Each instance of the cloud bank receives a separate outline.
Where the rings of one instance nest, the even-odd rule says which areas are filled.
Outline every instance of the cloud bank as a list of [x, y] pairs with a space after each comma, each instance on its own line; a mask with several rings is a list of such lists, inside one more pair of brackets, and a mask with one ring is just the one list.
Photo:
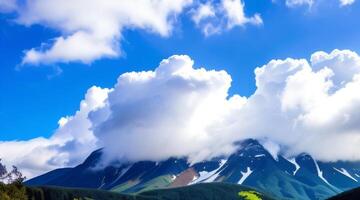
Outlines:
[[0, 141], [0, 158], [3, 158], [2, 162], [8, 165], [15, 165], [29, 178], [59, 167], [73, 166], [80, 163], [93, 150], [97, 148], [97, 140], [90, 128], [92, 124], [88, 117], [89, 112], [100, 108], [104, 106], [107, 95], [110, 90], [93, 86], [86, 93], [84, 100], [81, 101], [79, 110], [72, 116], [67, 116], [60, 119], [58, 123], [59, 127], [50, 138], [36, 138], [26, 141]]
[[227, 135], [221, 131], [215, 131], [228, 119], [227, 115], [234, 110], [239, 109], [245, 104], [247, 98], [238, 96], [228, 97], [227, 93], [231, 83], [231, 76], [224, 71], [208, 71], [202, 68], [198, 69], [193, 69], [193, 61], [187, 56], [174, 56], [162, 61], [155, 71], [126, 73], [120, 76], [113, 90], [109, 95], [108, 102], [106, 106], [90, 114], [90, 118], [94, 125], [94, 132], [107, 153], [108, 159], [145, 160], [143, 159], [160, 160], [165, 159], [171, 156], [190, 156], [191, 160], [195, 160], [230, 152], [233, 146], [227, 141], [219, 139]]
[[321, 51], [313, 54], [309, 62], [304, 59], [271, 60], [268, 64], [255, 70], [257, 91], [249, 97], [246, 106], [237, 114], [239, 121], [246, 120], [246, 124], [242, 126], [238, 123], [234, 130], [244, 133], [250, 134], [249, 137], [262, 138], [267, 138], [273, 142], [283, 146], [282, 153], [291, 155], [306, 152], [318, 159], [326, 161], [345, 160], [359, 160], [358, 149], [360, 138], [359, 115], [357, 111], [360, 107], [359, 91], [360, 87], [359, 77], [360, 73], [360, 59], [356, 52], [335, 50], [329, 54]]
[[187, 55], [176, 55], [162, 61], [155, 71], [131, 72], [120, 75], [115, 86], [109, 90], [95, 87], [89, 89], [77, 112], [72, 116], [59, 119], [59, 127], [51, 138], [38, 138], [28, 141], [0, 142], [0, 157], [9, 164], [17, 164], [29, 177], [54, 168], [74, 165], [82, 161], [89, 153], [97, 148], [105, 147], [106, 161], [119, 160], [159, 160], [174, 156], [188, 156], [192, 162], [230, 153], [235, 149], [234, 142], [251, 137], [260, 140], [274, 155], [278, 153], [289, 156], [305, 152], [322, 161], [351, 160], [360, 160], [359, 150], [360, 141], [360, 58], [357, 53], [347, 50], [335, 50], [329, 53], [320, 51], [312, 54], [310, 60], [298, 59], [273, 60], [255, 70], [256, 90], [250, 97], [236, 95], [229, 96], [228, 91], [231, 86], [231, 76], [226, 72], [193, 67], [194, 63]]
[[186, 56], [175, 56], [163, 61], [155, 71], [123, 74], [119, 78], [117, 84], [109, 95], [108, 102], [106, 106], [92, 113], [95, 134], [106, 148], [109, 159], [123, 159], [134, 160], [151, 159], [155, 160], [164, 159], [170, 156], [188, 156], [193, 162], [230, 152], [234, 149], [232, 144], [240, 139], [255, 138], [267, 143], [273, 143], [281, 146], [280, 153], [290, 156], [304, 152], [309, 153], [316, 158], [324, 161], [347, 160], [359, 160], [358, 147], [360, 143], [360, 116], [359, 111], [360, 105], [360, 58], [355, 52], [335, 50], [331, 53], [315, 52], [309, 61], [302, 59], [273, 60], [255, 70], [256, 92], [248, 98], [237, 95], [228, 96], [231, 79], [225, 71], [207, 71], [203, 69], [194, 69], [192, 61]]

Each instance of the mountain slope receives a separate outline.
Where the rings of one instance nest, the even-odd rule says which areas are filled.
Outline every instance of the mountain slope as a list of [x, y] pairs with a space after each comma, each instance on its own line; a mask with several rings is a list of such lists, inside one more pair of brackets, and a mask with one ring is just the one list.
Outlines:
[[344, 192], [330, 198], [327, 200], [356, 200], [360, 199], [360, 188], [357, 188], [347, 191]]
[[251, 188], [239, 185], [234, 184], [218, 183], [200, 183], [202, 184], [197, 184], [189, 186], [182, 187], [176, 188], [164, 189], [152, 190], [138, 194], [141, 196], [146, 197], [162, 199], [208, 199], [217, 200], [215, 199], [224, 200], [229, 200], [242, 199], [247, 200], [246, 195], [242, 195], [242, 193], [249, 193], [254, 192], [259, 200], [268, 200], [273, 199], [263, 193], [256, 191]]
[[343, 191], [360, 186], [360, 179], [359, 175], [360, 163], [341, 162], [329, 163], [320, 162], [315, 160], [308, 154], [301, 154], [293, 158], [286, 158], [280, 155], [275, 158], [257, 141], [249, 139], [238, 144], [238, 150], [227, 158], [216, 158], [209, 161], [204, 161], [190, 165], [186, 158], [170, 158], [161, 162], [145, 161], [141, 161], [133, 163], [113, 163], [101, 168], [102, 149], [98, 150], [92, 153], [82, 164], [71, 169], [60, 169], [48, 173], [30, 180], [25, 184], [30, 185], [47, 185], [101, 189], [110, 190], [123, 193], [140, 193], [150, 190], [183, 186], [201, 183], [216, 182], [239, 184], [252, 187], [261, 191], [265, 191], [274, 197], [282, 199], [324, 199], [337, 194]]

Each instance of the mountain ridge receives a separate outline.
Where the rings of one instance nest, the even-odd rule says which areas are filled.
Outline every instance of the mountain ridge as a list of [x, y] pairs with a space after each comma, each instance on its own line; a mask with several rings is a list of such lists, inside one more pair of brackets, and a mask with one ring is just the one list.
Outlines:
[[140, 161], [132, 163], [114, 164], [110, 164], [102, 168], [96, 167], [100, 162], [102, 155], [101, 149], [95, 151], [81, 164], [73, 168], [58, 169], [27, 181], [26, 185], [47, 185], [101, 189], [109, 190], [122, 193], [137, 193], [156, 189], [169, 188], [191, 185], [200, 183], [217, 182], [239, 184], [254, 188], [260, 191], [264, 191], [276, 198], [285, 199], [324, 199], [350, 189], [360, 186], [360, 164], [357, 162], [338, 162], [330, 163], [317, 161], [308, 154], [300, 154], [292, 159], [286, 158], [279, 154], [275, 159], [258, 141], [251, 139], [240, 142], [238, 150], [228, 157], [221, 157], [206, 161], [190, 164], [186, 158], [170, 158], [161, 162], [147, 161]]

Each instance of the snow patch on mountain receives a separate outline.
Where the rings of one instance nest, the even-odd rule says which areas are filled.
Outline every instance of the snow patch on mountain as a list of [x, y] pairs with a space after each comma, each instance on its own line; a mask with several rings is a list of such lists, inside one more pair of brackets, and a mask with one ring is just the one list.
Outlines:
[[102, 188], [105, 184], [105, 177], [104, 175], [101, 181], [101, 185], [97, 188], [99, 189], [103, 189]]
[[338, 169], [334, 167], [332, 168], [334, 169], [340, 173], [348, 177], [356, 182], [358, 182], [358, 180], [353, 177], [354, 176], [351, 176], [349, 172], [345, 169], [344, 168]]
[[323, 176], [323, 172], [321, 171], [319, 166], [317, 162], [315, 161], [317, 160], [314, 160], [314, 164], [315, 164], [318, 176], [327, 184], [332, 187], [335, 187], [329, 183]]
[[300, 165], [296, 162], [295, 158], [289, 159], [286, 158], [286, 160], [288, 160], [290, 162], [296, 167], [294, 172], [293, 173], [294, 176], [299, 169], [300, 169]]
[[205, 171], [200, 171], [199, 173], [199, 177], [194, 177], [194, 180], [188, 185], [195, 184], [201, 182], [213, 182], [217, 177], [220, 172], [219, 170], [223, 167], [222, 166], [228, 161], [224, 159], [220, 161], [220, 164], [218, 168], [214, 170], [209, 172]]
[[249, 168], [251, 167], [247, 167], [247, 171], [245, 172], [241, 172], [242, 176], [240, 180], [239, 179], [238, 184], [242, 184], [252, 173], [253, 171]]
[[121, 171], [118, 176], [111, 184], [115, 184], [119, 179], [120, 181], [120, 179], [132, 166], [133, 165], [129, 165], [129, 166], [121, 170]]
[[203, 182], [209, 183], [207, 182], [214, 182], [218, 176], [221, 171], [220, 170], [222, 167], [227, 161], [228, 160], [221, 160], [219, 168], [217, 170], [216, 174], [215, 174], [211, 176], [207, 179]]

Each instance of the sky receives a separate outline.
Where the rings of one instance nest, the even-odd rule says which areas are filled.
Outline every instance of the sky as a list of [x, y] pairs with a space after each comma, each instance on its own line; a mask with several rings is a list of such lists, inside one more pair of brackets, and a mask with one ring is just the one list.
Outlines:
[[[26, 169], [29, 177], [57, 167], [72, 166], [78, 163], [91, 151], [102, 146], [108, 146], [109, 160], [114, 159], [114, 152], [123, 152], [118, 159], [161, 159], [171, 156], [190, 155], [194, 161], [233, 151], [232, 140], [253, 137], [286, 146], [293, 145], [294, 141], [283, 140], [285, 131], [292, 130], [295, 136], [309, 138], [286, 153], [291, 154], [307, 151], [325, 160], [358, 159], [351, 149], [330, 158], [318, 149], [309, 148], [324, 137], [325, 131], [329, 129], [331, 120], [337, 119], [338, 114], [349, 116], [349, 120], [332, 129], [344, 135], [346, 143], [354, 140], [360, 131], [356, 126], [358, 116], [345, 106], [351, 104], [356, 110], [358, 98], [353, 95], [343, 95], [337, 99], [334, 94], [344, 88], [346, 83], [358, 84], [355, 78], [357, 71], [345, 69], [349, 64], [357, 68], [358, 60], [356, 52], [360, 52], [359, 2], [348, 0], [242, 0], [198, 1], [183, 0], [150, 2], [145, 0], [133, 1], [92, 1], [87, 5], [81, 0], [71, 2], [56, 0], [47, 1], [43, 0], [29, 1], [0, 0], [0, 148], [18, 147], [19, 152], [13, 150], [14, 162]], [[314, 93], [308, 93], [310, 89], [304, 86], [304, 94], [300, 97], [286, 91], [292, 86], [290, 81], [283, 85], [272, 88], [260, 85], [278, 75], [264, 70], [282, 64], [270, 62], [279, 59], [285, 62], [287, 58], [295, 58], [285, 64], [289, 66], [302, 66], [291, 74], [281, 72], [284, 81], [302, 71], [306, 72], [314, 84], [324, 86]], [[153, 147], [160, 145], [154, 141], [144, 148], [144, 142], [131, 143], [138, 138], [144, 140], [149, 135], [165, 143], [176, 145], [164, 134], [153, 134], [167, 132], [167, 127], [177, 128], [176, 138], [189, 143], [188, 150], [173, 148], [164, 156]], [[262, 130], [254, 129], [252, 122], [245, 126], [238, 126], [236, 120], [260, 116], [269, 104], [277, 108], [277, 104], [282, 104], [274, 112], [287, 112], [286, 118], [275, 119], [269, 115], [264, 116]], [[318, 115], [317, 111], [324, 102], [332, 106], [336, 102], [344, 105], [344, 110], [339, 109], [329, 113], [334, 119], [309, 125], [307, 121]], [[294, 130], [289, 127], [275, 128], [266, 123], [270, 119], [282, 123], [303, 120], [304, 125]], [[160, 62], [164, 59], [168, 59], [163, 66], [175, 66], [173, 72], [185, 80], [191, 82], [195, 88], [188, 88], [178, 82], [178, 77], [162, 68]], [[49, 155], [43, 158], [42, 166], [35, 167], [27, 153], [34, 151]], [[182, 127], [164, 119], [173, 118], [181, 124], [190, 116], [194, 116], [194, 121]], [[221, 143], [214, 145], [217, 138], [215, 129], [229, 133]], [[344, 65], [344, 69], [352, 73], [350, 78], [337, 71], [337, 65]], [[267, 93], [277, 91], [285, 97], [279, 102]], [[121, 141], [128, 141], [134, 148], [113, 144], [114, 138]], [[310, 129], [320, 134], [315, 137], [307, 137], [302, 134]], [[196, 113], [176, 110], [185, 105], [190, 110], [201, 110]], [[214, 107], [220, 107], [206, 117], [202, 112]], [[326, 52], [328, 56], [323, 56], [316, 61], [315, 52]], [[144, 149], [143, 154], [133, 154], [135, 147]], [[121, 76], [127, 72], [150, 71], [148, 74], [136, 73]], [[338, 139], [335, 132], [333, 137], [328, 136], [330, 144]], [[198, 138], [198, 147], [190, 144], [193, 139]], [[254, 69], [263, 67], [264, 75]], [[245, 132], [240, 136], [234, 136], [236, 131]], [[203, 136], [193, 135], [201, 129]], [[132, 107], [148, 105], [141, 110]], [[163, 109], [164, 115], [153, 114]], [[137, 121], [145, 125], [140, 130]], [[150, 82], [142, 86], [142, 79]], [[174, 80], [174, 85], [163, 80]], [[173, 94], [172, 90], [180, 90], [178, 94]], [[270, 128], [275, 134], [268, 136]], [[259, 96], [268, 100], [262, 103]], [[69, 152], [77, 152], [72, 158]], [[308, 63], [303, 64], [301, 59], [306, 59]], [[154, 150], [151, 156], [145, 153]], [[333, 49], [348, 50], [338, 52]], [[325, 72], [328, 67], [333, 72]], [[332, 90], [328, 79], [332, 80]], [[179, 102], [174, 96], [184, 100]], [[150, 132], [144, 136], [140, 132]], [[59, 149], [49, 151], [54, 146]], [[206, 71], [199, 72], [199, 67]], [[172, 55], [188, 55], [178, 57]], [[338, 78], [343, 84], [337, 83]], [[122, 132], [134, 133], [128, 135]], [[203, 124], [205, 118], [208, 122]]]

